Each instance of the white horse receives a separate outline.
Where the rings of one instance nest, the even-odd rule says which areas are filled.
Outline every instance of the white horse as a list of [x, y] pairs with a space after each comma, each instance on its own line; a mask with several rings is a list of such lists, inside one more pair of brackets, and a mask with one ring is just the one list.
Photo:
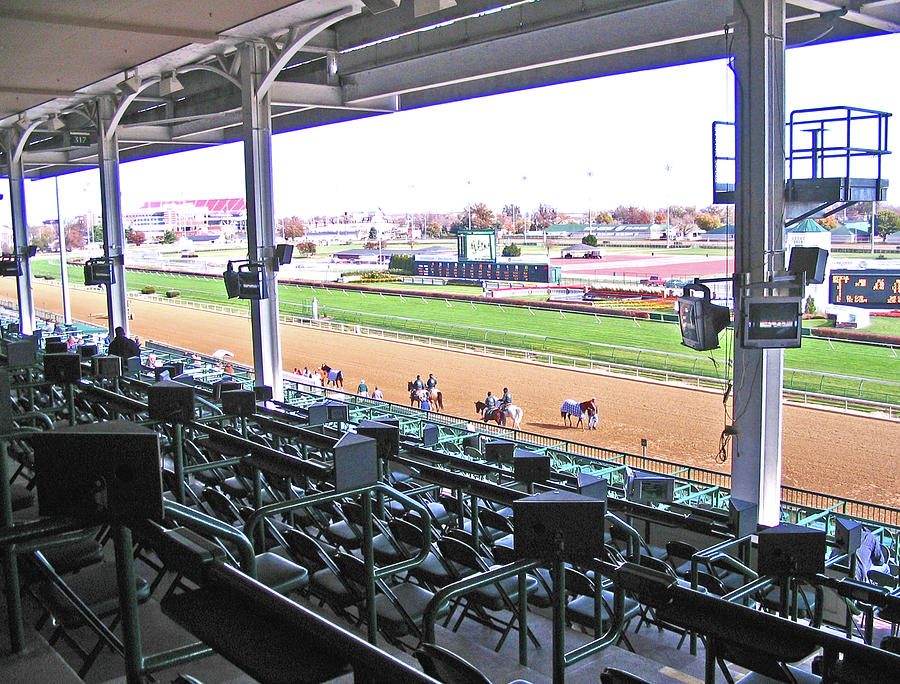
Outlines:
[[[519, 429], [524, 415], [524, 410], [519, 406], [512, 404], [508, 404], [503, 408], [503, 413], [508, 416], [513, 422], [513, 429]], [[505, 427], [505, 418], [502, 423]]]

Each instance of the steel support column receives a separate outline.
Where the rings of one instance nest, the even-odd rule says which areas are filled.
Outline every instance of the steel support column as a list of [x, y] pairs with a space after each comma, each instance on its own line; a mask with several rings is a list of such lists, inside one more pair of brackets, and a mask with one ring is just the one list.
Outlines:
[[745, 278], [754, 283], [767, 281], [774, 272], [783, 268], [784, 186], [784, 66], [785, 0], [735, 0], [736, 27], [734, 44], [736, 104], [736, 158], [735, 293], [736, 322], [735, 329], [733, 416], [737, 432], [732, 455], [732, 493], [735, 498], [757, 503], [760, 523], [773, 526], [779, 522], [781, 477], [783, 353], [781, 349], [745, 349], [740, 346], [741, 314], [740, 281]]
[[7, 148], [7, 156], [9, 164], [10, 203], [13, 233], [13, 251], [18, 256], [22, 273], [17, 278], [17, 295], [19, 311], [20, 330], [24, 334], [32, 334], [36, 325], [36, 317], [33, 300], [30, 260], [24, 255], [28, 245], [28, 227], [26, 215], [25, 182], [24, 166], [21, 154], [16, 155]]
[[251, 302], [251, 328], [256, 385], [272, 386], [274, 400], [279, 401], [283, 399], [281, 348], [278, 321], [278, 296], [276, 274], [274, 270], [274, 247], [275, 239], [272, 179], [271, 122], [270, 98], [267, 93], [260, 95], [259, 88], [269, 71], [269, 53], [265, 46], [251, 43], [241, 47], [242, 121], [244, 152], [247, 217], [248, 256], [251, 261], [263, 263], [263, 275], [268, 298]]
[[115, 282], [107, 288], [108, 324], [111, 338], [116, 327], [122, 326], [128, 335], [128, 323], [124, 258], [125, 233], [122, 216], [119, 165], [118, 139], [113, 121], [117, 107], [111, 96], [99, 98], [97, 111], [98, 139], [97, 146], [100, 175], [102, 214], [103, 246], [104, 256], [112, 260], [112, 270]]

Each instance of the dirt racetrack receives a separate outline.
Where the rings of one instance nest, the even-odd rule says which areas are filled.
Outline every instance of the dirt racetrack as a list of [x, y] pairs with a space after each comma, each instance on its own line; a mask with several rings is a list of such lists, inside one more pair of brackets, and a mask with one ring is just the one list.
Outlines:
[[[347, 390], [352, 392], [363, 377], [372, 391], [377, 384], [389, 401], [408, 404], [407, 380], [434, 373], [442, 390], [447, 412], [477, 420], [473, 404], [490, 390], [497, 394], [509, 386], [516, 404], [525, 409], [522, 429], [639, 454], [641, 437], [649, 440], [648, 455], [704, 468], [730, 471], [730, 461], [718, 466], [713, 459], [725, 420], [721, 394], [709, 392], [491, 358], [476, 355], [289, 326], [281, 326], [284, 370], [327, 364], [343, 371]], [[788, 405], [784, 409], [783, 452], [783, 482], [788, 485], [891, 506], [900, 506], [900, 465], [894, 462], [900, 443], [900, 424], [896, 421]], [[131, 333], [145, 340], [157, 340], [207, 354], [221, 348], [232, 350], [238, 363], [253, 365], [249, 319], [157, 303], [131, 300]], [[599, 431], [583, 431], [561, 426], [559, 408], [565, 398], [584, 400], [596, 395], [601, 409]], [[105, 326], [106, 301], [102, 292], [71, 291], [72, 317]], [[37, 309], [61, 311], [60, 286], [35, 282], [34, 297]], [[15, 300], [15, 279], [0, 279], [0, 295]]]

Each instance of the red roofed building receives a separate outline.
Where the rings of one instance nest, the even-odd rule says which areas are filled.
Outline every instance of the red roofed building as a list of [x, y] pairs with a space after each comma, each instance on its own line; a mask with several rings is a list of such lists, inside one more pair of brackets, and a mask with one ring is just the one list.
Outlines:
[[246, 206], [244, 198], [229, 198], [225, 199], [171, 200], [145, 202], [138, 210], [124, 214], [125, 227], [144, 232], [149, 239], [159, 238], [167, 231], [172, 231], [180, 238], [196, 233], [222, 233], [229, 234], [246, 229]]

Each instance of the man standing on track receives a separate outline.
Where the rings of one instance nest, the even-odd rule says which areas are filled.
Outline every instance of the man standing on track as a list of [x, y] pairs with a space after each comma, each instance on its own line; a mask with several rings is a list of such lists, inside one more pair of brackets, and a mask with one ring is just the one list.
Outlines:
[[381, 400], [383, 400], [384, 396], [382, 391], [380, 390], [378, 386], [374, 386], [376, 387], [372, 393], [371, 398]]
[[357, 394], [361, 396], [368, 396], [368, 388], [366, 384], [364, 379], [361, 379], [359, 386], [358, 384]]

